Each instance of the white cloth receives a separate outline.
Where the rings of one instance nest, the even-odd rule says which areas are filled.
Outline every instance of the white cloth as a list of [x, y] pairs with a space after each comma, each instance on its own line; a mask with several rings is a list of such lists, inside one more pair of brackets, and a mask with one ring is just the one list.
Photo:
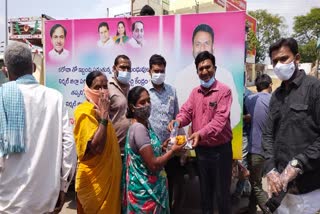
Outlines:
[[115, 43], [113, 40], [114, 39], [109, 38], [106, 43], [104, 43], [100, 40], [97, 41], [97, 46], [100, 48], [106, 48], [113, 47]]
[[[174, 82], [177, 91], [178, 99], [181, 104], [184, 104], [187, 100], [192, 90], [196, 87], [200, 85], [200, 80], [197, 74], [196, 68], [194, 63], [192, 63], [179, 72], [176, 76], [176, 80]], [[230, 115], [231, 121], [231, 127], [233, 128], [240, 122], [241, 112], [241, 108], [238, 97], [239, 96], [236, 87], [231, 73], [227, 70], [218, 66], [216, 71], [215, 78], [219, 81], [230, 87], [232, 94], [232, 99], [233, 99], [230, 112], [231, 116]]]
[[145, 45], [145, 40], [142, 40], [142, 42], [140, 44], [138, 43], [137, 42], [133, 37], [129, 39], [128, 43], [131, 47], [135, 48], [139, 48], [143, 47], [144, 43]]
[[320, 196], [320, 189], [318, 189], [311, 192], [304, 194], [297, 195], [289, 194], [289, 193], [285, 196], [277, 210], [273, 213], [278, 214], [314, 214], [318, 211], [320, 210], [320, 202], [319, 204]]
[[76, 156], [74, 139], [67, 112], [65, 108], [62, 95], [57, 91], [38, 84], [18, 84], [23, 95], [26, 112], [25, 125], [25, 140], [26, 152], [10, 155], [5, 161], [5, 168], [0, 174], [0, 213], [17, 213], [30, 214], [52, 212], [56, 204], [60, 190], [66, 192], [71, 181], [76, 167]]
[[51, 60], [58, 62], [60, 62], [64, 61], [69, 57], [70, 53], [67, 49], [63, 49], [63, 50], [60, 54], [53, 49], [48, 53], [48, 54]]

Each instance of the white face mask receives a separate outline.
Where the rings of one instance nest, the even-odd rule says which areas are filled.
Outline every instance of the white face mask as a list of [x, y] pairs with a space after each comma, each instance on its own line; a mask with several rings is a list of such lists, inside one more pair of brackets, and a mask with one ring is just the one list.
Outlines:
[[280, 80], [284, 81], [289, 80], [292, 76], [296, 68], [293, 60], [291, 63], [285, 64], [278, 62], [274, 68], [274, 72]]
[[152, 73], [151, 78], [152, 83], [156, 85], [160, 85], [164, 82], [165, 78], [165, 73]]
[[125, 71], [123, 71], [119, 70], [118, 73], [117, 79], [120, 83], [124, 84], [128, 84], [131, 78], [131, 72]]

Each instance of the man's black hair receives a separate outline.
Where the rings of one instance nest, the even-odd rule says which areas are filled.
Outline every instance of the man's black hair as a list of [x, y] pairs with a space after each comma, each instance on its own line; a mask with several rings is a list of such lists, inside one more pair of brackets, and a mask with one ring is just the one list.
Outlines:
[[140, 12], [140, 16], [154, 16], [155, 14], [155, 12], [153, 8], [148, 5], [144, 5], [146, 6], [143, 6]]
[[141, 23], [144, 27], [144, 25], [142, 21], [135, 21], [132, 25], [132, 32], [133, 32], [135, 28], [135, 24], [137, 23]]
[[270, 76], [266, 74], [262, 74], [262, 75], [257, 76], [255, 80], [255, 85], [258, 92], [260, 92], [265, 89], [269, 88], [269, 87], [272, 82], [272, 80]]
[[212, 45], [214, 42], [214, 33], [212, 28], [210, 28], [212, 27], [206, 24], [200, 24], [194, 29], [192, 37], [192, 44], [194, 43], [194, 39], [195, 37], [198, 32], [206, 32], [210, 34], [212, 41]]
[[149, 60], [149, 67], [151, 70], [152, 66], [153, 65], [164, 65], [165, 68], [166, 66], [166, 61], [164, 57], [160, 55], [156, 54], [155, 54], [151, 56]]
[[98, 31], [99, 33], [99, 29], [102, 27], [106, 27], [108, 30], [109, 32], [109, 28], [108, 23], [104, 22], [101, 22], [98, 27]]
[[204, 52], [200, 52], [195, 59], [196, 70], [197, 69], [198, 71], [198, 65], [199, 63], [208, 59], [210, 59], [214, 67], [215, 65], [215, 58], [213, 54], [212, 54], [207, 51], [202, 51]]
[[117, 66], [119, 62], [120, 57], [121, 58], [127, 60], [131, 61], [130, 60], [129, 57], [123, 54], [122, 55], [118, 55], [115, 59], [114, 62], [114, 66]]
[[61, 27], [62, 28], [64, 32], [64, 35], [66, 38], [67, 32], [65, 28], [65, 27], [60, 24], [56, 24], [52, 26], [50, 30], [50, 36], [52, 39], [53, 34], [57, 28]]
[[284, 46], [288, 47], [293, 54], [294, 55], [298, 54], [299, 50], [298, 51], [298, 46], [297, 41], [293, 38], [281, 38], [281, 39], [274, 43], [269, 47], [269, 56], [271, 59], [272, 53], [272, 52], [278, 50], [282, 47]]

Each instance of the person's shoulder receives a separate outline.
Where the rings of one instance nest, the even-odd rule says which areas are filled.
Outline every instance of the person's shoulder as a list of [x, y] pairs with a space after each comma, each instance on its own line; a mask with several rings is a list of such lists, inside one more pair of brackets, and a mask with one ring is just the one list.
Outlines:
[[39, 84], [40, 90], [42, 90], [48, 94], [52, 95], [52, 96], [60, 98], [64, 96], [62, 94], [61, 92], [57, 90], [46, 86], [40, 85]]
[[173, 86], [169, 84], [165, 83], [164, 84], [165, 89], [169, 90], [175, 93], [176, 92], [176, 88]]
[[231, 91], [231, 88], [227, 85], [226, 84], [221, 82], [222, 81], [216, 80], [216, 87], [219, 91], [223, 92], [227, 92]]
[[131, 127], [132, 132], [135, 132], [136, 131], [140, 133], [141, 132], [146, 132], [147, 130], [147, 129], [142, 123], [136, 122], [132, 124]]
[[66, 49], [63, 50], [65, 55], [69, 55], [70, 53], [70, 51]]

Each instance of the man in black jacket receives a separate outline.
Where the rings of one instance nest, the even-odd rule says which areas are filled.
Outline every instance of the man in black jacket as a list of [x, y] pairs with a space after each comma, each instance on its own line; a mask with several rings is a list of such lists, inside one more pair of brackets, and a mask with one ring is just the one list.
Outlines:
[[264, 150], [264, 156], [266, 160], [265, 169], [268, 185], [268, 189], [269, 197], [277, 198], [278, 195], [284, 196], [280, 206], [276, 211], [280, 213], [314, 213], [320, 209], [320, 205], [318, 201], [320, 197], [320, 81], [313, 77], [306, 75], [304, 71], [298, 69], [298, 65], [300, 57], [296, 40], [292, 38], [283, 38], [270, 46], [269, 53], [274, 69], [275, 73], [282, 82], [280, 87], [273, 93], [269, 107], [269, 113], [263, 135], [262, 145]]

